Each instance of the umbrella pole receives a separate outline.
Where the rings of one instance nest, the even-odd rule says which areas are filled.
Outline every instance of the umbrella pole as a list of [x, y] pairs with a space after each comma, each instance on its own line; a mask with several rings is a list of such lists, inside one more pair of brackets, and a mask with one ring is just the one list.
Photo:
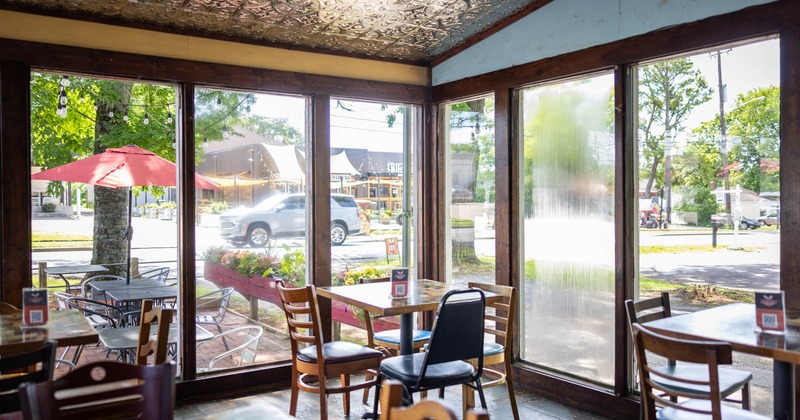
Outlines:
[[129, 200], [127, 220], [128, 224], [126, 229], [127, 249], [126, 276], [126, 284], [130, 284], [131, 255], [131, 244], [133, 232], [131, 223], [132, 221], [132, 187], [129, 187]]

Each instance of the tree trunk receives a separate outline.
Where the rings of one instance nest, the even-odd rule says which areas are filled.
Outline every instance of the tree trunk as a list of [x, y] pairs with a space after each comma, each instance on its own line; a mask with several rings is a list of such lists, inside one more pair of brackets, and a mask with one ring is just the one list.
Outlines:
[[660, 162], [658, 156], [653, 157], [653, 161], [648, 179], [644, 192], [645, 195], [644, 198], [649, 198], [652, 187], [657, 173], [657, 169]]
[[452, 228], [452, 260], [454, 267], [472, 264], [479, 264], [480, 261], [475, 252], [475, 231], [473, 226], [466, 227]]
[[[94, 229], [92, 264], [123, 264], [116, 266], [109, 267], [112, 274], [124, 277], [126, 273], [127, 249], [127, 242], [125, 231], [127, 226], [128, 204], [128, 188], [110, 188], [95, 186]], [[125, 85], [121, 83], [115, 83], [113, 87], [118, 91], [118, 100], [112, 103], [96, 102], [97, 110], [96, 114], [94, 152], [96, 154], [104, 152], [108, 145], [102, 141], [104, 136], [112, 133], [112, 127], [120, 121], [122, 116], [126, 114], [130, 96], [130, 89], [126, 89]]]

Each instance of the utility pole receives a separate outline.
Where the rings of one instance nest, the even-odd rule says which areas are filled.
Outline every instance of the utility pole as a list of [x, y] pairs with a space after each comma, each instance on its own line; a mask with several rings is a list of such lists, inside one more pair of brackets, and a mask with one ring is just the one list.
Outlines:
[[726, 86], [723, 82], [722, 73], [721, 55], [724, 51], [718, 51], [711, 56], [716, 56], [717, 60], [719, 101], [720, 136], [721, 162], [723, 171], [724, 189], [726, 191], [724, 195], [726, 212], [730, 219], [731, 207], [730, 186], [728, 162], [728, 149], [726, 133], [726, 127], [724, 103], [727, 101], [727, 95]]
[[[665, 90], [665, 114], [664, 118], [665, 130], [665, 142], [664, 146], [665, 160], [665, 176], [666, 202], [666, 226], [672, 225], [671, 224], [671, 159], [673, 143], [673, 137], [672, 128], [670, 125], [670, 104], [671, 102], [669, 86]], [[664, 227], [663, 221], [660, 221], [660, 226]], [[663, 196], [661, 206], [664, 207]]]

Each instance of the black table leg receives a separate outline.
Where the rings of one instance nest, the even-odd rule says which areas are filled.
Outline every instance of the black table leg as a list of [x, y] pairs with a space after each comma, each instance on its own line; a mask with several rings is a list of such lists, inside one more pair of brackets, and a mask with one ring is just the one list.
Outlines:
[[775, 360], [773, 365], [774, 409], [774, 418], [778, 420], [789, 420], [794, 419], [794, 368], [794, 364]]
[[400, 354], [404, 355], [413, 354], [413, 332], [414, 328], [413, 321], [413, 313], [401, 314], [400, 325]]

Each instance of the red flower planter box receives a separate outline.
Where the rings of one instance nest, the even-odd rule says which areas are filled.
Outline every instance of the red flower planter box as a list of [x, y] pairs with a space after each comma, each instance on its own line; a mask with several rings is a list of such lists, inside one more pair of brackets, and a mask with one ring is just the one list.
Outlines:
[[[277, 279], [255, 275], [246, 277], [223, 264], [204, 261], [204, 278], [221, 287], [231, 287], [238, 292], [247, 296], [252, 296], [262, 300], [270, 302], [280, 307], [281, 300], [277, 288]], [[332, 317], [334, 321], [360, 328], [365, 328], [361, 323], [357, 314], [353, 313], [353, 308], [341, 301], [333, 301], [332, 310]], [[373, 323], [376, 331], [399, 328], [399, 322], [393, 319], [380, 319]]]

